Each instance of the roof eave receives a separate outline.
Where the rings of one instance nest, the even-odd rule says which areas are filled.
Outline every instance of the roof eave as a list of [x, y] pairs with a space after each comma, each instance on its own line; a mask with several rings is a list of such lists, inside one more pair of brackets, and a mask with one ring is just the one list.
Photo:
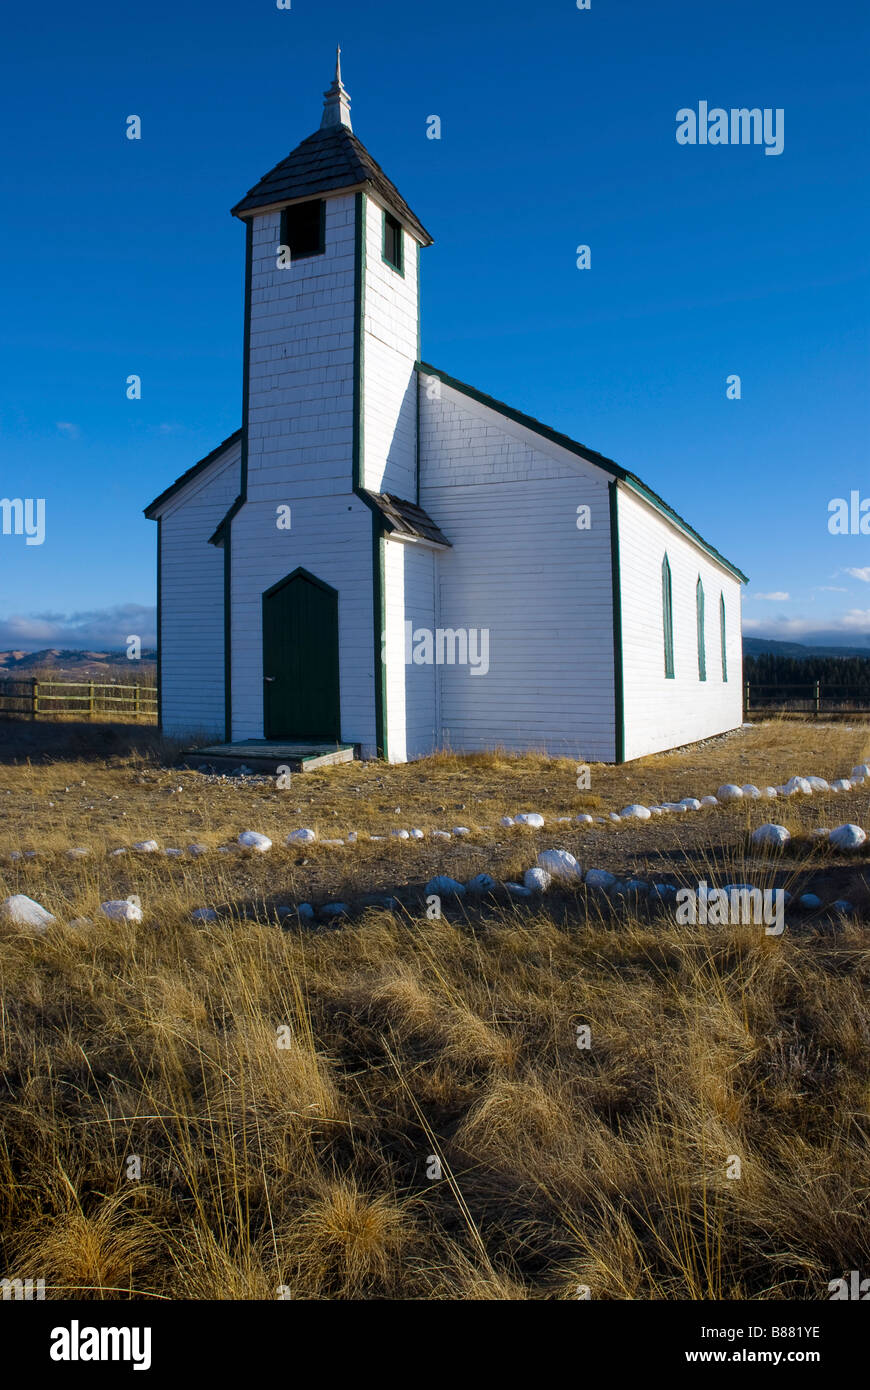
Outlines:
[[508, 405], [422, 361], [415, 364], [417, 370], [435, 376], [452, 388], [554, 443], [590, 463], [601, 468], [632, 489], [685, 534], [716, 562], [724, 568], [742, 583], [749, 583], [748, 577], [703, 538], [661, 498], [636, 476], [614, 461]]

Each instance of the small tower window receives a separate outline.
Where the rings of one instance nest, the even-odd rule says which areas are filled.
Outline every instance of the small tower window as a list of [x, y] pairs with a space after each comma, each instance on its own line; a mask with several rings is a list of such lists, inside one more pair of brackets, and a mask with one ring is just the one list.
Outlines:
[[288, 206], [283, 209], [281, 215], [281, 243], [290, 248], [291, 261], [323, 254], [325, 250], [325, 199], [316, 199]]
[[385, 211], [384, 216], [383, 247], [383, 260], [399, 273], [404, 274], [403, 259], [403, 231], [402, 226], [398, 219]]

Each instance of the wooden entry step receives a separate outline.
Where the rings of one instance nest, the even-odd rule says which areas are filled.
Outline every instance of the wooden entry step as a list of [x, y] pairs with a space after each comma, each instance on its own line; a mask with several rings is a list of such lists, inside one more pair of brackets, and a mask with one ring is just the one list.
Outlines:
[[354, 760], [358, 753], [357, 745], [348, 744], [297, 742], [257, 739], [212, 745], [186, 750], [179, 759], [182, 765], [195, 770], [210, 766], [217, 772], [225, 772], [243, 766], [258, 774], [266, 773], [277, 774], [279, 767], [289, 767], [291, 772], [299, 773]]

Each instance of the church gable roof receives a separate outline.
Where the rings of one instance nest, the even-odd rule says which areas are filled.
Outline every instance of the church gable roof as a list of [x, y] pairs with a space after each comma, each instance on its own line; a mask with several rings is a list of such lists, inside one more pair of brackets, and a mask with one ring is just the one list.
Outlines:
[[530, 416], [452, 377], [429, 364], [417, 362], [417, 371], [439, 380], [449, 387], [533, 432], [607, 472], [610, 476], [623, 482], [698, 544], [709, 556], [720, 564], [742, 583], [749, 583], [748, 577], [711, 545], [684, 519], [638, 477], [614, 461]]
[[204, 472], [233, 446], [240, 442], [243, 430], [239, 429], [223, 441], [203, 458], [190, 467], [144, 509], [144, 515], [150, 519], [156, 519], [157, 512], [178, 492], [199, 475]]
[[259, 181], [232, 210], [232, 214], [242, 218], [254, 211], [290, 201], [355, 187], [367, 187], [393, 210], [402, 222], [425, 244], [431, 244], [432, 239], [391, 181], [352, 131], [344, 125], [322, 127], [306, 139]]

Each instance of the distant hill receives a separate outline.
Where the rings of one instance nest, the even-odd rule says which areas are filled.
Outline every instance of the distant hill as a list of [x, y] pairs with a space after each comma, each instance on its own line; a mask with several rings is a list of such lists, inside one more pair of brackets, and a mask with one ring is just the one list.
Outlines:
[[128, 673], [134, 669], [150, 676], [156, 665], [156, 649], [144, 649], [140, 660], [133, 662], [127, 656], [125, 650], [111, 651], [94, 651], [49, 648], [34, 652], [15, 650], [0, 652], [0, 676], [27, 676], [36, 671], [52, 670], [59, 677], [66, 675], [87, 676], [116, 675], [121, 671]]
[[744, 636], [743, 641], [743, 648], [745, 656], [755, 656], [765, 654], [801, 658], [827, 657], [838, 658], [857, 657], [870, 660], [870, 646], [851, 646], [809, 645], [793, 642]]

